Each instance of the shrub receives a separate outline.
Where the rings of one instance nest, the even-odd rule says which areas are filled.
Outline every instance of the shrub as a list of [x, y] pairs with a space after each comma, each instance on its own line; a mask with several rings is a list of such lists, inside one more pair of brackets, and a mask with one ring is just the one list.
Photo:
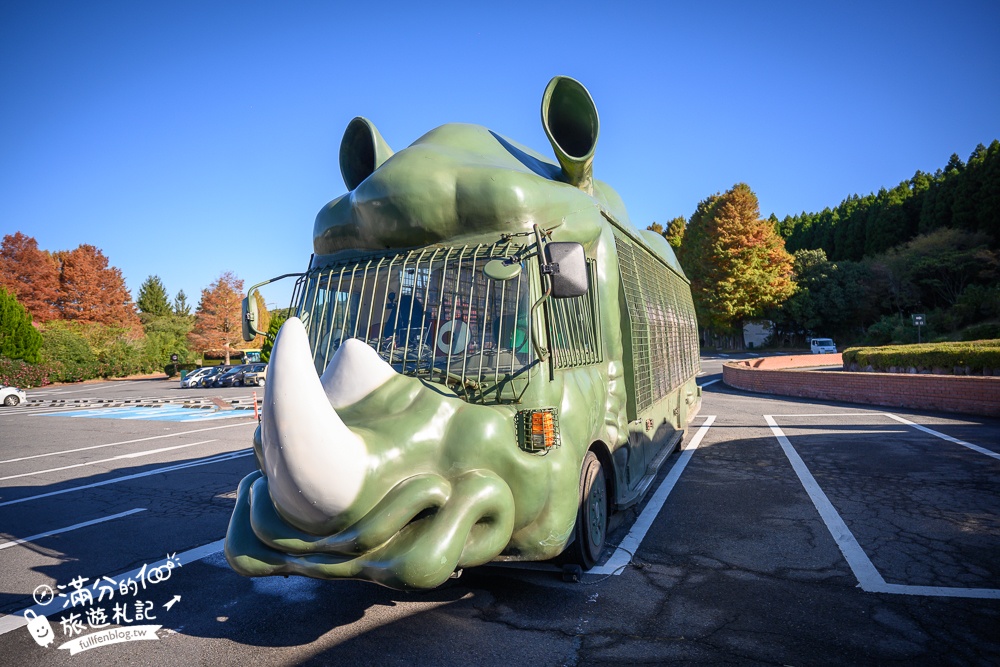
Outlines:
[[13, 386], [23, 389], [43, 386], [53, 382], [50, 378], [53, 373], [53, 369], [50, 365], [42, 363], [38, 364], [30, 364], [20, 360], [14, 360], [6, 358], [0, 358], [0, 384]]
[[97, 377], [98, 369], [98, 360], [85, 339], [77, 333], [63, 327], [48, 327], [42, 332], [43, 342], [40, 359], [52, 369], [51, 380], [55, 382], [75, 382]]
[[192, 371], [200, 367], [199, 365], [192, 363], [170, 363], [165, 366], [163, 370], [169, 377], [173, 377], [181, 371]]
[[893, 367], [900, 368], [915, 368], [919, 370], [931, 370], [935, 368], [952, 369], [966, 369], [973, 373], [992, 372], [996, 369], [1000, 369], [1000, 339], [967, 342], [955, 342], [900, 346], [866, 347], [849, 348], [843, 352], [844, 365], [849, 367], [855, 364], [861, 369], [870, 366], [876, 370], [886, 371]]

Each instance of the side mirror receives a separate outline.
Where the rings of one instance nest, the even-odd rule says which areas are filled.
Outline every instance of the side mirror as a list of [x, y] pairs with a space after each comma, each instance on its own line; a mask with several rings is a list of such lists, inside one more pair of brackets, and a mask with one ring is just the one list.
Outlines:
[[262, 332], [256, 330], [256, 325], [259, 320], [259, 316], [256, 299], [246, 295], [242, 300], [242, 335], [245, 342], [253, 341], [256, 336]]
[[542, 271], [550, 276], [552, 289], [550, 294], [554, 298], [568, 298], [580, 296], [587, 293], [589, 286], [589, 273], [587, 269], [586, 257], [582, 244], [574, 242], [551, 242], [544, 246], [546, 263], [542, 267]]

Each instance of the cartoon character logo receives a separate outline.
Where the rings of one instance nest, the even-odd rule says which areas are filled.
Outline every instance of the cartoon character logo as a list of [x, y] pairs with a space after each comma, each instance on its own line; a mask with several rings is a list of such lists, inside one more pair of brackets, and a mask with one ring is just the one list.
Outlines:
[[23, 613], [28, 622], [28, 630], [33, 638], [39, 646], [46, 647], [54, 641], [54, 633], [50, 624], [45, 615], [38, 615], [33, 611], [29, 609]]

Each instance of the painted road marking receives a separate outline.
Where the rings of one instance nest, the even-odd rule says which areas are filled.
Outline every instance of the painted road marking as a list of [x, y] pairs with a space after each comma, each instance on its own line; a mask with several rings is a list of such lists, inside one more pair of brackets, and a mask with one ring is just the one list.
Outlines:
[[[859, 582], [859, 587], [868, 592], [945, 597], [1000, 599], [1000, 589], [986, 589], [903, 585], [887, 583], [875, 567], [802, 460], [771, 414], [763, 416], [790, 462], [799, 479]], [[810, 415], [824, 417], [833, 415]], [[781, 415], [786, 417], [803, 415]], [[849, 416], [855, 416], [862, 413], [855, 413]], [[949, 438], [933, 432], [940, 437]]]
[[1000, 454], [991, 450], [960, 440], [918, 424], [893, 414], [885, 413], [887, 417], [939, 438], [967, 448], [998, 460], [1000, 460]]
[[184, 436], [191, 434], [243, 426], [253, 425], [249, 423], [240, 423], [208, 427], [148, 437], [78, 448], [5, 460], [0, 460], [0, 464], [10, 463], [45, 457], [65, 454], [120, 445], [136, 443], [165, 438]]
[[131, 459], [203, 444], [216, 442], [216, 439], [203, 441], [139, 452], [119, 455], [111, 458], [80, 463], [49, 469], [0, 477], [0, 481], [39, 475], [87, 466], [111, 462], [116, 460]]
[[214, 410], [187, 408], [179, 405], [165, 405], [161, 407], [142, 407], [136, 406], [130, 407], [102, 408], [54, 413], [39, 414], [34, 416], [53, 417], [94, 418], [133, 420], [191, 422], [230, 418], [253, 418], [253, 413], [248, 410]]
[[2, 502], [0, 502], [0, 507], [17, 504], [73, 492], [132, 480], [154, 475], [205, 465], [224, 462], [235, 459], [253, 455], [253, 449], [246, 449], [233, 452], [222, 454], [173, 465], [93, 483]]
[[703, 388], [719, 382], [719, 379], [715, 379], [700, 385], [699, 386]]
[[681, 452], [677, 460], [628, 533], [605, 564], [588, 570], [586, 574], [603, 575], [619, 575], [632, 559], [652, 525], [655, 519], [688, 463], [715, 420], [716, 416], [705, 416], [705, 421], [687, 446]]
[[12, 547], [46, 537], [54, 535], [69, 532], [81, 528], [105, 522], [147, 510], [144, 508], [136, 508], [131, 510], [97, 519], [92, 520], [79, 523], [63, 528], [48, 531], [8, 542], [0, 543], [0, 550]]
[[[117, 581], [126, 581], [130, 578], [139, 580], [145, 567], [148, 571], [167, 566], [168, 561], [178, 564], [183, 565], [198, 561], [222, 551], [225, 539], [222, 539], [175, 555], [172, 559], [168, 558], [122, 573], [117, 574], [111, 577]], [[32, 611], [37, 616], [45, 616], [53, 611], [47, 607], [53, 603], [49, 602], [45, 605], [37, 604], [15, 612], [0, 618], [0, 635], [4, 634], [27, 625], [26, 611]]]

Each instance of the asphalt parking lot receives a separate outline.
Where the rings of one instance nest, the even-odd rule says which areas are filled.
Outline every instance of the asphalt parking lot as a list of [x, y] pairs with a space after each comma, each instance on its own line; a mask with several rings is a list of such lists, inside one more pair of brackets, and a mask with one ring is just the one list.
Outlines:
[[[253, 417], [226, 417], [195, 423], [135, 418], [98, 419], [67, 415], [79, 405], [0, 411], [0, 613], [0, 654], [20, 664], [103, 664], [125, 660], [142, 664], [505, 664], [522, 660], [541, 665], [636, 664], [999, 664], [1000, 648], [1000, 421], [752, 395], [729, 390], [716, 381], [715, 360], [705, 359], [704, 403], [679, 452], [670, 458], [646, 504], [618, 518], [604, 562], [576, 583], [566, 582], [554, 566], [481, 567], [430, 593], [405, 594], [362, 582], [272, 578], [249, 580], [233, 574], [219, 552], [236, 484], [254, 465], [248, 449]], [[178, 564], [169, 577], [141, 592], [123, 594], [136, 627], [136, 603], [150, 604], [157, 641], [123, 641], [73, 654], [57, 648], [73, 640], [51, 607], [36, 607], [52, 620], [54, 642], [38, 646], [22, 620], [39, 584], [69, 596], [74, 577], [125, 582], [143, 566], [165, 568], [172, 553]], [[142, 399], [193, 396], [162, 385], [123, 383], [86, 391], [95, 398]], [[250, 395], [245, 388], [208, 392], [227, 401]]]

